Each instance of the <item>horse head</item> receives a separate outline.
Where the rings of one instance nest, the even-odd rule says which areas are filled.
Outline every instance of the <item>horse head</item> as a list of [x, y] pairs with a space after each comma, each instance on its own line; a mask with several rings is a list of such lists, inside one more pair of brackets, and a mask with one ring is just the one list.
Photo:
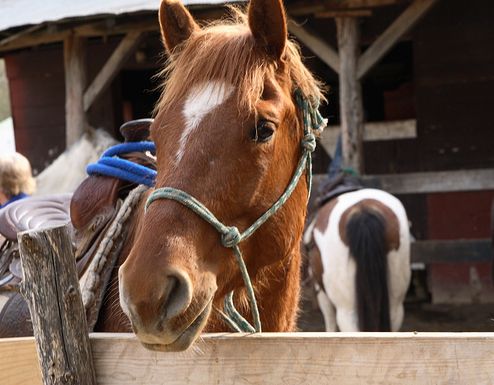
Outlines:
[[[157, 163], [156, 191], [167, 188], [186, 193], [202, 204], [222, 223], [240, 230], [236, 234], [221, 234], [209, 223], [185, 204], [170, 198], [148, 200], [147, 210], [141, 219], [133, 248], [119, 272], [121, 306], [129, 318], [139, 340], [148, 348], [167, 351], [183, 350], [190, 346], [202, 330], [226, 330], [226, 326], [218, 315], [223, 309], [223, 298], [234, 289], [240, 312], [252, 323], [241, 273], [225, 236], [237, 237], [234, 246], [240, 240], [239, 235], [274, 205], [287, 188], [304, 152], [300, 144], [304, 136], [303, 119], [294, 95], [295, 89], [312, 101], [322, 98], [318, 83], [303, 65], [296, 45], [287, 39], [286, 16], [280, 0], [251, 0], [247, 14], [235, 10], [232, 19], [200, 28], [183, 5], [175, 0], [162, 0], [159, 14], [162, 36], [169, 58], [164, 74], [164, 89], [156, 108], [156, 117], [151, 128], [151, 136], [156, 145]], [[293, 329], [298, 300], [299, 244], [305, 218], [308, 188], [305, 178], [301, 178], [286, 203], [251, 235], [238, 244], [257, 295], [264, 330], [280, 331]], [[261, 298], [266, 288], [276, 284], [274, 299]]]

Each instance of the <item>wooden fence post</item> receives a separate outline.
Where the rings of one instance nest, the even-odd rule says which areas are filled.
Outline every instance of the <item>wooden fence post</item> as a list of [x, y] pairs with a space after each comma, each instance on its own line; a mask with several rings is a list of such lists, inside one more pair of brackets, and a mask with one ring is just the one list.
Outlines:
[[67, 225], [44, 230], [28, 231], [18, 235], [23, 273], [23, 280], [21, 291], [29, 306], [44, 385], [96, 385], [96, 381], [86, 319], [79, 287], [72, 247]]

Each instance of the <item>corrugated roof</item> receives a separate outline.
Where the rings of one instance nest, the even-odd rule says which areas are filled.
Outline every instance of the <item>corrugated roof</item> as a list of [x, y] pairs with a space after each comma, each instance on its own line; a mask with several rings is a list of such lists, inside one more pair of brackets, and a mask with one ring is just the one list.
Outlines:
[[[141, 11], [157, 11], [161, 0], [48, 0], [44, 1], [40, 0], [0, 0], [0, 31], [6, 30], [11, 28], [56, 21], [68, 18], [75, 18], [99, 15], [116, 15]], [[223, 0], [183, 0], [184, 5], [206, 5], [223, 4], [240, 0], [227, 1]]]

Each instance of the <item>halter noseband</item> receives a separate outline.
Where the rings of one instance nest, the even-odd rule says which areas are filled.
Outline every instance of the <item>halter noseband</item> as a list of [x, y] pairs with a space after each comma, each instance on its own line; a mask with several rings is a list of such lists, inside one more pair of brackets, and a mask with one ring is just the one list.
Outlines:
[[221, 242], [224, 247], [232, 249], [240, 269], [244, 283], [246, 287], [254, 323], [254, 327], [238, 312], [233, 303], [233, 291], [226, 295], [224, 305], [224, 312], [220, 312], [225, 321], [234, 330], [240, 332], [261, 332], [261, 325], [258, 308], [252, 284], [240, 249], [238, 244], [249, 237], [265, 222], [282, 207], [289, 198], [296, 187], [305, 169], [310, 197], [312, 178], [312, 159], [311, 154], [315, 149], [316, 143], [314, 131], [321, 131], [326, 126], [326, 122], [319, 113], [317, 104], [310, 103], [299, 90], [295, 90], [295, 97], [298, 106], [302, 113], [304, 132], [304, 136], [301, 142], [303, 151], [293, 176], [285, 191], [275, 203], [260, 217], [242, 233], [234, 226], [227, 226], [220, 222], [210, 210], [195, 198], [184, 191], [170, 187], [158, 188], [150, 194], [146, 202], [145, 209], [154, 201], [160, 199], [170, 199], [180, 203], [194, 212], [214, 227], [221, 235]]

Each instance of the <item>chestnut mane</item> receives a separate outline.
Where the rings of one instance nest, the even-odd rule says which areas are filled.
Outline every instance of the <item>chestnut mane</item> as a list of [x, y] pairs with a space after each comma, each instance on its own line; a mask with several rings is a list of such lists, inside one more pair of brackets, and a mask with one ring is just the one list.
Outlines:
[[[263, 92], [264, 80], [269, 74], [275, 74], [278, 64], [274, 61], [267, 61], [265, 55], [257, 50], [255, 46], [255, 41], [250, 31], [246, 13], [238, 8], [231, 7], [231, 17], [213, 22], [194, 32], [189, 39], [175, 49], [170, 56], [165, 67], [158, 76], [164, 79], [162, 94], [155, 108], [155, 113], [164, 108], [183, 96], [189, 88], [184, 86], [184, 78], [189, 85], [212, 80], [219, 80], [232, 85], [239, 90], [238, 97], [238, 108], [245, 108], [252, 113]], [[309, 71], [302, 62], [299, 46], [294, 41], [287, 41], [284, 54], [281, 60], [291, 82], [291, 90], [299, 89], [309, 100], [320, 101], [325, 100], [322, 91], [322, 85]]]

